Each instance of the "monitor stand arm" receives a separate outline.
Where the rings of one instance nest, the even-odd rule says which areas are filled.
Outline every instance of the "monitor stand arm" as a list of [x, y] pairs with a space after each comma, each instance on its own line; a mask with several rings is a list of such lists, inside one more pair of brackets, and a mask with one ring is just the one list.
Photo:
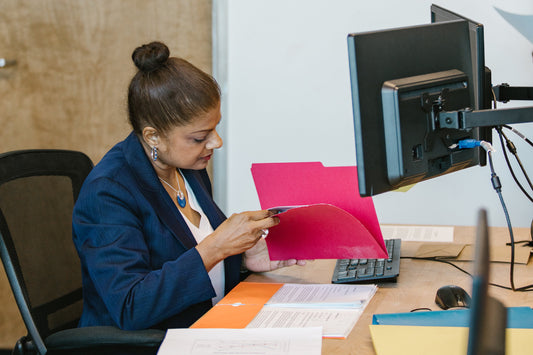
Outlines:
[[[533, 107], [525, 107], [505, 109], [494, 109], [472, 110], [468, 108], [456, 111], [444, 111], [441, 106], [435, 110], [434, 117], [434, 124], [440, 126], [440, 128], [467, 129], [478, 127], [487, 127], [491, 128], [501, 126], [507, 124], [533, 122]], [[487, 95], [487, 99], [490, 103], [491, 99], [498, 102], [506, 103], [512, 100], [533, 100], [533, 87], [511, 86], [505, 82], [499, 85], [489, 85], [485, 90], [486, 93], [492, 91], [493, 95]], [[491, 83], [491, 74], [490, 69], [485, 68], [486, 82]]]
[[443, 111], [438, 113], [438, 124], [440, 128], [463, 129], [468, 129], [478, 127], [495, 127], [507, 124], [533, 122], [533, 106], [528, 107], [524, 107], [504, 109], [496, 109], [476, 110], [466, 109], [455, 111]]
[[506, 83], [501, 84], [496, 86], [493, 86], [494, 98], [496, 101], [506, 103], [512, 100], [533, 100], [533, 87], [513, 87]]

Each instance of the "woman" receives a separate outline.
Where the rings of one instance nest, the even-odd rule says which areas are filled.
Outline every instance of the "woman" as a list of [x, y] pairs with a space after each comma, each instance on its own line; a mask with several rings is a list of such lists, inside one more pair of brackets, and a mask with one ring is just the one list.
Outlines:
[[212, 199], [211, 185], [205, 169], [214, 151], [222, 146], [222, 141], [216, 130], [221, 118], [219, 87], [213, 78], [184, 60], [169, 56], [169, 49], [159, 41], [136, 48], [131, 57], [139, 70], [131, 81], [128, 96], [129, 119], [134, 131], [109, 151], [95, 167], [86, 180], [75, 205], [73, 216], [73, 238], [80, 257], [82, 268], [84, 303], [80, 326], [112, 325], [127, 329], [188, 327], [239, 282], [241, 265], [252, 271], [267, 271], [294, 264], [305, 265], [305, 260], [270, 261], [263, 235], [280, 220], [267, 211], [252, 211], [233, 215], [227, 219]]

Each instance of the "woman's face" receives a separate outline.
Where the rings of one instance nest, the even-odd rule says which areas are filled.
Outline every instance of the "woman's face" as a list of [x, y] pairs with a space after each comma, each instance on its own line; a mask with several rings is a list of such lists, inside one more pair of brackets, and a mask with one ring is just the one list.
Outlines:
[[179, 126], [175, 127], [162, 137], [158, 147], [159, 151], [156, 163], [168, 165], [170, 167], [177, 168], [198, 170], [206, 168], [213, 154], [214, 150], [220, 148], [223, 142], [215, 129], [221, 120], [220, 103], [216, 107], [206, 113], [199, 116], [190, 123], [184, 126]]

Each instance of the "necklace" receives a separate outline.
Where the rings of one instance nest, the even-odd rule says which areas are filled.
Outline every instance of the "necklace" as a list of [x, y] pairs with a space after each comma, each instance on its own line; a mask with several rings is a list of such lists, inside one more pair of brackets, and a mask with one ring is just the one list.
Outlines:
[[179, 180], [177, 177], [178, 189], [177, 191], [170, 183], [169, 183], [160, 177], [158, 177], [161, 181], [171, 188], [172, 190], [176, 192], [177, 196], [177, 201], [179, 206], [183, 208], [186, 206], [186, 200], [184, 194], [181, 189], [179, 182]]

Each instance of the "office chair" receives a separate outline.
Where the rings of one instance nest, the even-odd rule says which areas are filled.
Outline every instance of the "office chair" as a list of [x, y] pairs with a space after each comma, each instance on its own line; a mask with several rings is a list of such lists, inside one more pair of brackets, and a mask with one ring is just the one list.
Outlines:
[[82, 287], [80, 261], [73, 243], [71, 230], [73, 206], [84, 180], [93, 167], [91, 160], [84, 153], [65, 150], [24, 150], [0, 154], [0, 255], [21, 315], [24, 321], [28, 334], [17, 341], [13, 354], [140, 354], [155, 354], [166, 333], [160, 330], [126, 331], [110, 326], [76, 328], [82, 309]]

